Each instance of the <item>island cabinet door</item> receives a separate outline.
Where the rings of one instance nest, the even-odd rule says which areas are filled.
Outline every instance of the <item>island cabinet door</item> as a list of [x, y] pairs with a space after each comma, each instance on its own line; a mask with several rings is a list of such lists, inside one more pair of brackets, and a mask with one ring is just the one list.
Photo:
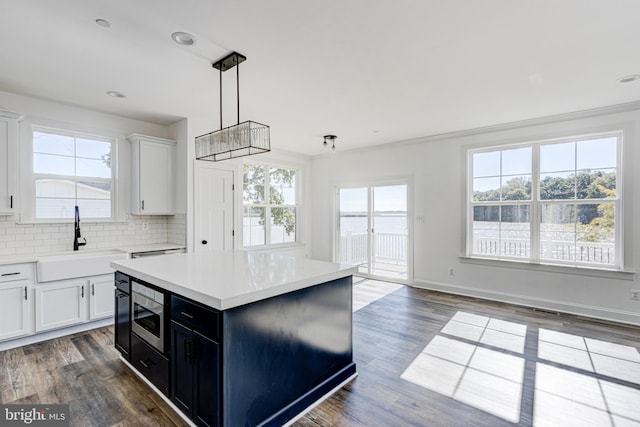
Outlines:
[[198, 425], [205, 426], [219, 426], [219, 418], [220, 369], [219, 360], [219, 344], [199, 333], [172, 320], [171, 325], [172, 371], [172, 390], [171, 399], [182, 411]]
[[191, 418], [193, 418], [193, 366], [192, 362], [193, 342], [193, 331], [173, 321], [171, 322], [172, 378], [172, 400], [180, 410]]
[[220, 425], [219, 420], [220, 375], [219, 352], [219, 344], [212, 340], [194, 331], [196, 359], [195, 357], [194, 388], [194, 421], [199, 425], [216, 426]]

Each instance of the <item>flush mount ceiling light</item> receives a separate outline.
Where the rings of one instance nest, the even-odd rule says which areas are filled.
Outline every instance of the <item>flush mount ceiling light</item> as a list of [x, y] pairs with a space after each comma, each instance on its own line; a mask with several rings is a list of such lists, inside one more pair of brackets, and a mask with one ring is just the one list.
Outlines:
[[[270, 141], [269, 126], [251, 121], [240, 123], [239, 82], [239, 64], [245, 61], [246, 57], [236, 52], [233, 52], [212, 65], [219, 71], [220, 93], [220, 130], [202, 135], [195, 138], [196, 158], [200, 160], [217, 161], [257, 154], [270, 151]], [[222, 72], [229, 70], [236, 67], [237, 97], [237, 124], [223, 129], [222, 110]]]
[[188, 33], [184, 32], [175, 32], [171, 34], [171, 38], [177, 43], [181, 45], [188, 46], [194, 45], [196, 41], [195, 37], [192, 35]]
[[97, 25], [98, 25], [105, 28], [110, 28], [111, 25], [110, 22], [104, 19], [96, 19], [95, 21]]
[[125, 98], [126, 96], [124, 93], [116, 91], [107, 91], [106, 94], [111, 97], [118, 98]]
[[324, 138], [323, 145], [326, 148], [331, 148], [329, 149], [334, 150], [336, 149], [335, 144], [335, 140], [337, 139], [337, 135], [326, 135], [322, 138]]
[[629, 75], [619, 78], [617, 81], [620, 83], [627, 83], [635, 81], [640, 79], [640, 74], [631, 74], [633, 75]]

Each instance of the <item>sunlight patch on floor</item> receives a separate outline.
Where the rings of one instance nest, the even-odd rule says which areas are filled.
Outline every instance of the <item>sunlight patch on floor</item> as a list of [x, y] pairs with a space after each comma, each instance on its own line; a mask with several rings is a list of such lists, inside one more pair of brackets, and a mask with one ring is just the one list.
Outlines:
[[362, 281], [355, 283], [353, 287], [353, 311], [355, 312], [377, 300], [386, 296], [403, 286], [404, 285], [399, 284], [374, 280], [362, 280]]
[[[512, 422], [518, 422], [520, 418], [521, 397], [525, 363], [524, 358], [491, 349], [484, 346], [512, 349], [513, 352], [523, 352], [527, 326], [463, 312], [458, 312], [441, 331], [454, 338], [438, 335], [429, 343], [402, 374], [401, 378]], [[474, 345], [457, 339], [458, 337], [477, 342], [484, 345]]]

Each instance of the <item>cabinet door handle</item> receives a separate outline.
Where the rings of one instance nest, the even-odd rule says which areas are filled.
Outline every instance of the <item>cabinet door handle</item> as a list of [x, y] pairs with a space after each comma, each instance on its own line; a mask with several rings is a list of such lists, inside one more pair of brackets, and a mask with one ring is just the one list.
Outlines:
[[192, 344], [191, 340], [186, 340], [184, 341], [185, 347], [185, 362], [190, 363], [191, 363], [192, 357]]
[[139, 360], [140, 363], [143, 367], [148, 368], [150, 367], [150, 363], [148, 363], [142, 360]]
[[10, 208], [13, 209], [13, 195], [11, 195], [10, 198]]
[[81, 298], [84, 298], [84, 285], [82, 285], [81, 290]]
[[144, 210], [144, 200], [142, 200], [141, 203], [141, 210]]
[[194, 319], [194, 316], [190, 314], [183, 311], [182, 310], [181, 315], [182, 315], [190, 319]]
[[27, 300], [28, 300], [28, 290], [26, 285], [24, 288], [24, 299]]
[[95, 296], [95, 285], [93, 282], [91, 285], [91, 295], [94, 296]]
[[2, 277], [9, 276], [18, 275], [22, 274], [19, 272], [14, 272], [10, 273], [5, 273], [1, 274]]

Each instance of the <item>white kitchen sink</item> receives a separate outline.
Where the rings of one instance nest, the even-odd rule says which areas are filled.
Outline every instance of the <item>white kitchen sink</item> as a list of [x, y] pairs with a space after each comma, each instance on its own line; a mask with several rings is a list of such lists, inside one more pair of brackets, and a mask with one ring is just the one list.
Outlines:
[[110, 266], [110, 262], [114, 260], [127, 259], [127, 253], [116, 250], [103, 250], [101, 251], [86, 251], [68, 252], [60, 254], [39, 257], [36, 267], [37, 282], [44, 282], [82, 277], [113, 273], [113, 270]]

